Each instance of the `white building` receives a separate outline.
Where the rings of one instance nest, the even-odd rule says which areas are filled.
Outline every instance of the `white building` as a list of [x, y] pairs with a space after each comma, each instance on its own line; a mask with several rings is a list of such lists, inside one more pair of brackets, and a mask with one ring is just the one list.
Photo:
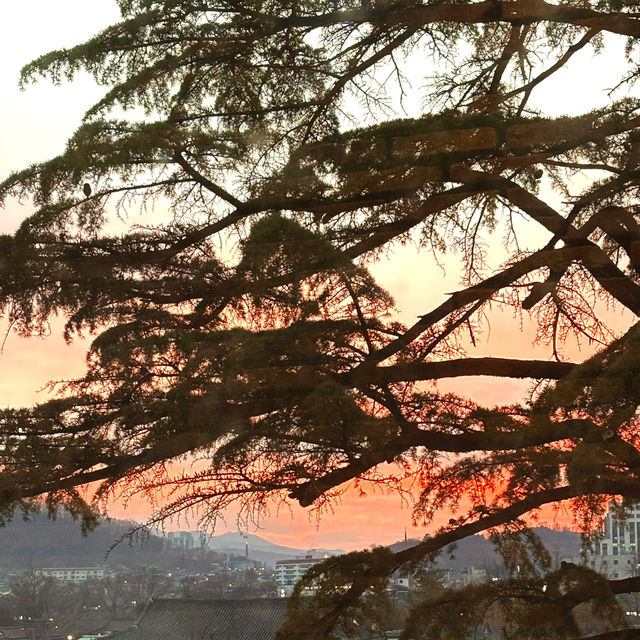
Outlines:
[[289, 597], [293, 592], [294, 586], [305, 574], [310, 567], [322, 561], [324, 558], [313, 558], [312, 555], [306, 555], [302, 558], [279, 560], [276, 562], [275, 575], [278, 597]]
[[612, 504], [605, 519], [601, 537], [595, 542], [593, 551], [587, 554], [586, 564], [590, 567], [612, 579], [620, 579], [640, 575], [640, 557], [638, 543], [640, 536], [640, 503], [631, 505], [626, 509], [624, 518], [620, 518], [619, 505]]
[[90, 580], [97, 580], [105, 577], [105, 567], [75, 567], [71, 568], [67, 567], [65, 568], [43, 568], [36, 571], [41, 575], [51, 577], [61, 582], [80, 583]]

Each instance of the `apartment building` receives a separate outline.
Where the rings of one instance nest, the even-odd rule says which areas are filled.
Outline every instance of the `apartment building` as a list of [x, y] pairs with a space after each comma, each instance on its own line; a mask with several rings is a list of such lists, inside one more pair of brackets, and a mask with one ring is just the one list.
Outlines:
[[279, 560], [276, 562], [275, 575], [278, 597], [288, 597], [292, 594], [295, 585], [305, 574], [310, 567], [322, 561], [324, 558], [315, 558], [311, 555], [306, 555], [300, 558]]
[[620, 579], [640, 575], [640, 555], [638, 546], [640, 538], [640, 503], [631, 505], [621, 511], [620, 505], [612, 504], [606, 516], [600, 539], [594, 543], [593, 551], [587, 553], [586, 564], [590, 567], [612, 579]]

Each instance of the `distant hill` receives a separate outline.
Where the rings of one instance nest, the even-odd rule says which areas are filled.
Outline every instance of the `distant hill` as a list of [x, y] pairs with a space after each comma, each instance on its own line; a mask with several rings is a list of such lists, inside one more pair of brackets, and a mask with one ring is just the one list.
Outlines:
[[208, 536], [205, 538], [206, 548], [232, 555], [244, 555], [248, 542], [249, 558], [263, 562], [270, 566], [275, 566], [276, 560], [296, 558], [310, 553], [315, 557], [322, 557], [326, 555], [337, 555], [345, 552], [339, 549], [315, 549], [307, 550], [276, 545], [256, 535], [239, 532], [229, 532], [224, 534]]
[[[131, 544], [125, 541], [112, 548], [115, 542], [122, 538], [137, 524], [129, 521], [115, 520], [104, 521], [89, 536], [82, 536], [79, 523], [66, 516], [51, 521], [43, 513], [28, 521], [17, 519], [5, 527], [0, 527], [0, 571], [49, 567], [109, 565], [130, 567], [145, 566], [171, 567], [171, 562], [184, 567], [185, 552], [178, 549], [167, 551], [167, 541], [160, 535], [151, 535], [147, 539]], [[316, 557], [344, 553], [338, 549], [302, 549], [278, 545], [256, 535], [234, 532], [204, 537], [205, 549], [229, 555], [244, 556], [247, 542], [250, 558], [274, 567], [277, 560], [296, 558], [311, 553]], [[456, 568], [471, 567], [491, 569], [502, 567], [502, 563], [492, 544], [481, 536], [472, 536], [461, 541], [453, 548], [443, 550], [436, 563], [442, 568]], [[580, 551], [580, 535], [574, 532], [554, 530], [542, 527], [535, 530], [549, 550], [555, 565], [563, 559], [578, 556]], [[198, 532], [191, 532], [196, 548], [201, 544]], [[390, 546], [395, 551], [404, 548], [405, 542], [401, 541]], [[406, 544], [413, 546], [421, 541], [410, 539]]]
[[[474, 535], [462, 540], [452, 547], [444, 549], [437, 558], [436, 564], [439, 568], [448, 569], [458, 569], [470, 567], [489, 570], [503, 567], [502, 560], [490, 541], [479, 535]], [[580, 555], [581, 539], [580, 534], [567, 530], [556, 530], [545, 527], [533, 528], [551, 555], [553, 566], [557, 566], [564, 558], [574, 558]], [[404, 548], [405, 544], [409, 547], [414, 546], [422, 540], [410, 539], [406, 542], [400, 541], [389, 546], [394, 551], [398, 551]]]
[[0, 569], [23, 569], [69, 566], [92, 566], [106, 564], [113, 566], [123, 565], [132, 567], [146, 564], [151, 565], [162, 556], [163, 540], [156, 536], [150, 536], [146, 541], [133, 544], [122, 542], [110, 551], [114, 544], [129, 532], [137, 523], [119, 520], [104, 520], [95, 530], [86, 536], [82, 535], [79, 523], [69, 517], [61, 516], [54, 520], [49, 519], [45, 514], [36, 514], [28, 521], [17, 518], [9, 524], [0, 528]]
[[[125, 540], [114, 547], [114, 543], [120, 540], [137, 524], [133, 522], [120, 520], [106, 520], [87, 536], [82, 535], [78, 522], [63, 516], [51, 521], [45, 514], [37, 514], [29, 521], [17, 519], [4, 527], [0, 527], [0, 570], [24, 570], [34, 568], [72, 566], [91, 566], [100, 565], [133, 567], [138, 566], [170, 566], [172, 555], [177, 565], [185, 566], [179, 561], [185, 552], [178, 549], [167, 552], [167, 542], [161, 534], [151, 535], [132, 544]], [[319, 549], [309, 550], [286, 547], [274, 544], [256, 535], [235, 532], [204, 537], [206, 549], [231, 555], [245, 555], [245, 544], [248, 540], [250, 558], [272, 566], [279, 560], [299, 557], [312, 552], [315, 557], [344, 553], [338, 549]], [[196, 549], [200, 546], [200, 533], [191, 531]]]

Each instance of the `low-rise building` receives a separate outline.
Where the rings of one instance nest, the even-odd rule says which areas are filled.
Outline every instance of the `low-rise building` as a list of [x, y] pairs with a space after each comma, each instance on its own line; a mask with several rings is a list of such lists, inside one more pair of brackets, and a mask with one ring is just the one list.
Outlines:
[[104, 578], [106, 571], [104, 567], [66, 567], [62, 568], [44, 568], [36, 570], [38, 573], [47, 577], [51, 577], [61, 582], [76, 583], [81, 583], [90, 580], [98, 580]]
[[61, 636], [54, 633], [47, 620], [31, 620], [21, 625], [5, 626], [0, 626], [0, 639], [15, 640], [62, 640]]
[[449, 569], [445, 571], [442, 577], [442, 582], [445, 587], [450, 588], [462, 588], [474, 584], [480, 584], [487, 581], [488, 577], [487, 571], [484, 569], [478, 569], [474, 567], [469, 567], [461, 569]]

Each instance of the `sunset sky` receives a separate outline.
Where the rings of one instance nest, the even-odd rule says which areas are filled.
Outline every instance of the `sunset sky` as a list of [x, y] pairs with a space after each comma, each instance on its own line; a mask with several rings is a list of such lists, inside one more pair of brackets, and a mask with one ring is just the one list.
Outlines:
[[[24, 0], [3, 6], [0, 30], [0, 124], [0, 176], [60, 153], [67, 138], [78, 124], [83, 113], [102, 93], [88, 77], [80, 75], [70, 86], [54, 87], [47, 80], [20, 92], [17, 85], [19, 69], [23, 64], [52, 49], [72, 46], [116, 20], [119, 15], [114, 0]], [[427, 530], [411, 527], [411, 509], [396, 496], [371, 495], [365, 498], [352, 494], [331, 514], [325, 514], [318, 526], [299, 509], [281, 510], [265, 520], [258, 534], [279, 543], [301, 547], [341, 547], [345, 549], [363, 548], [373, 543], [388, 543], [402, 538], [406, 525], [409, 536], [421, 537]], [[26, 405], [44, 399], [44, 393], [37, 391], [48, 381], [81, 375], [84, 369], [84, 355], [88, 342], [80, 340], [66, 346], [60, 336], [60, 323], [53, 322], [51, 338], [25, 340], [10, 334], [0, 357], [0, 404], [13, 406]], [[410, 322], [442, 301], [445, 295], [458, 287], [456, 258], [443, 258], [444, 271], [430, 255], [418, 255], [412, 247], [396, 251], [389, 261], [374, 268], [378, 278], [395, 296], [402, 320]], [[547, 358], [549, 351], [542, 347], [531, 348], [531, 332], [519, 333], [520, 321], [508, 312], [492, 318], [491, 339], [478, 345], [478, 355], [505, 355]], [[585, 90], [584, 79], [567, 71], [553, 81], [539, 100], [552, 103], [550, 113], [567, 113], [584, 110]], [[476, 379], [451, 383], [444, 388], [461, 391], [489, 403], [507, 403], [515, 401], [527, 389], [527, 383]], [[593, 103], [605, 101], [601, 87], [606, 85], [606, 70], [612, 59], [604, 55], [588, 66]], [[29, 210], [16, 202], [0, 213], [0, 232], [13, 231]], [[137, 504], [126, 510], [116, 504], [110, 512], [117, 517], [144, 518], [146, 509]], [[579, 81], [582, 104], [571, 102]], [[500, 238], [496, 238], [495, 262], [501, 261]], [[191, 528], [187, 522], [172, 523], [168, 528]], [[615, 323], [622, 327], [628, 320], [620, 316]], [[234, 521], [230, 518], [227, 529], [234, 529]]]

